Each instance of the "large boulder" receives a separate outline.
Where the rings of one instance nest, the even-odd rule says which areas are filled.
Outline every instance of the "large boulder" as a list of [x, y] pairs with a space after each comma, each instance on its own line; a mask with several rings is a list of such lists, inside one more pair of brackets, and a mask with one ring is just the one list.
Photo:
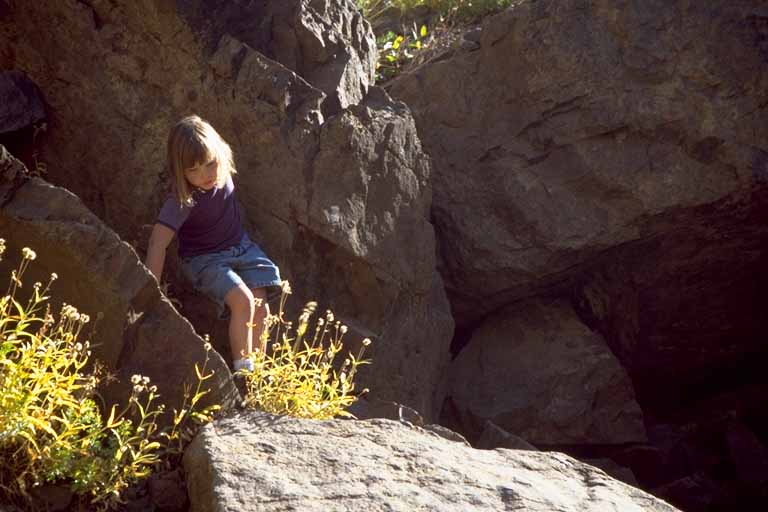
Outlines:
[[[23, 246], [32, 248], [39, 256], [25, 274], [25, 290], [35, 281], [46, 282], [53, 271], [60, 277], [53, 285], [52, 311], [56, 315], [62, 302], [72, 304], [95, 321], [95, 334], [91, 337], [94, 358], [105, 364], [119, 380], [100, 390], [107, 403], [125, 402], [130, 395], [132, 374], [147, 375], [157, 387], [169, 410], [181, 408], [184, 401], [184, 382], [193, 386], [197, 383], [195, 365], [204, 365], [206, 354], [201, 339], [161, 293], [155, 280], [139, 259], [135, 251], [83, 205], [75, 195], [65, 189], [51, 185], [43, 180], [26, 176], [24, 166], [0, 145], [0, 237], [6, 238], [7, 252], [0, 264], [0, 275], [7, 276], [18, 264]], [[234, 404], [238, 394], [227, 366], [218, 354], [212, 352], [206, 367], [215, 374], [205, 385], [210, 391], [200, 405], [220, 403], [225, 409]]]
[[376, 59], [375, 40], [369, 24], [350, 0], [289, 0], [236, 3], [224, 0], [210, 1], [187, 0], [177, 3], [177, 10], [208, 46], [216, 46], [222, 35], [230, 35], [293, 71], [326, 94], [323, 104], [323, 113], [329, 115], [360, 102], [373, 82]]
[[218, 420], [202, 429], [185, 453], [184, 461], [192, 511], [238, 510], [243, 512], [281, 510], [377, 510], [400, 511], [423, 510], [455, 510], [602, 511], [607, 510], [673, 512], [675, 508], [639, 490], [613, 479], [600, 470], [559, 453], [509, 450], [479, 450], [391, 420], [377, 419], [362, 421], [312, 421], [248, 412]]
[[[572, 299], [582, 320], [601, 333], [633, 379], [641, 404], [660, 409], [674, 409], [676, 403], [749, 374], [760, 375], [754, 362], [764, 357], [767, 319], [762, 306], [768, 298], [765, 241], [768, 236], [768, 84], [766, 40], [768, 13], [762, 0], [716, 0], [703, 5], [680, 1], [633, 2], [622, 0], [587, 3], [577, 0], [518, 1], [506, 11], [484, 21], [474, 49], [453, 48], [392, 82], [387, 91], [409, 104], [434, 167], [433, 219], [440, 249], [439, 265], [459, 328], [470, 333], [486, 316], [519, 299], [544, 293]], [[718, 44], [715, 34], [728, 34], [728, 44]]]
[[[760, 0], [717, 0], [703, 5], [673, 1], [585, 3], [579, 0], [518, 1], [511, 9], [484, 21], [476, 50], [453, 49], [394, 81], [387, 89], [412, 108], [423, 142], [435, 165], [433, 218], [440, 238], [442, 271], [459, 324], [468, 324], [509, 301], [530, 294], [572, 275], [616, 246], [659, 239], [687, 226], [686, 220], [673, 217], [678, 212], [718, 203], [749, 207], [752, 193], [764, 187], [768, 157], [768, 118], [763, 114], [768, 95], [765, 41], [766, 8]], [[747, 246], [762, 228], [762, 216], [744, 225], [737, 216], [728, 218]], [[704, 222], [728, 211], [698, 211]], [[712, 34], [729, 34], [729, 44], [716, 44]], [[710, 232], [706, 241], [716, 247], [718, 235]], [[732, 245], [717, 253], [726, 260], [732, 251]]]
[[[136, 10], [133, 2], [88, 3], [73, 1], [17, 3], [0, 18], [0, 66], [24, 70], [42, 87], [52, 113], [47, 140], [39, 155], [50, 165], [49, 179], [74, 191], [94, 212], [141, 252], [165, 193], [164, 140], [171, 125], [183, 115], [194, 112], [209, 120], [233, 147], [238, 171], [235, 180], [250, 234], [279, 265], [301, 300], [314, 299], [335, 311], [358, 336], [374, 337], [373, 365], [364, 367], [359, 381], [381, 399], [398, 401], [433, 416], [442, 399], [442, 374], [447, 364], [453, 323], [440, 276], [436, 273], [434, 232], [428, 220], [431, 203], [430, 164], [421, 147], [409, 109], [370, 84], [374, 55], [371, 30], [352, 1], [206, 2], [198, 0], [153, 3]], [[177, 277], [173, 258], [168, 259], [166, 274], [183, 305], [182, 311], [200, 331], [215, 334], [217, 347], [226, 348], [226, 323], [212, 321], [214, 311]], [[94, 73], [91, 62], [101, 63]]]
[[[768, 118], [765, 107], [768, 103], [768, 10], [762, 0], [666, 1], [523, 0], [484, 22], [478, 32], [467, 34], [474, 44], [459, 44], [392, 82], [386, 89], [412, 109], [423, 145], [433, 159], [433, 215], [440, 251], [439, 263], [460, 334], [454, 346], [457, 350], [510, 304], [544, 294], [570, 301], [582, 322], [601, 335], [631, 378], [647, 424], [674, 423], [679, 430], [702, 421], [702, 411], [688, 407], [731, 389], [756, 412], [765, 401], [765, 334], [768, 324], [763, 305], [768, 301]], [[714, 502], [709, 481], [744, 478], [731, 475], [724, 433], [699, 436], [694, 444], [713, 457], [683, 457], [676, 451], [660, 461], [670, 437], [652, 438], [653, 446], [627, 447], [625, 454], [641, 484], [669, 490], [669, 496], [681, 496], [683, 488], [702, 501]], [[758, 440], [765, 446], [768, 435], [764, 412], [749, 415]], [[713, 403], [719, 416], [735, 408], [732, 400]], [[740, 395], [745, 386], [754, 386], [758, 393]], [[501, 372], [495, 358], [490, 372]]]
[[571, 307], [564, 302], [536, 300], [513, 305], [486, 320], [474, 333], [470, 341], [453, 362], [450, 369], [450, 395], [463, 420], [465, 430], [479, 435], [487, 420], [535, 445], [619, 444], [647, 441], [642, 412], [635, 399], [631, 381], [600, 335], [591, 331], [580, 321]]

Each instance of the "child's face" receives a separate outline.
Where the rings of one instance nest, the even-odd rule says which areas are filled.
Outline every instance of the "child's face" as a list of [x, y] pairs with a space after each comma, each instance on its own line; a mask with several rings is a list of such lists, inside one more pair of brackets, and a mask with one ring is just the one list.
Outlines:
[[185, 177], [192, 186], [205, 190], [210, 190], [215, 187], [218, 181], [218, 170], [219, 164], [216, 158], [204, 164], [185, 170]]

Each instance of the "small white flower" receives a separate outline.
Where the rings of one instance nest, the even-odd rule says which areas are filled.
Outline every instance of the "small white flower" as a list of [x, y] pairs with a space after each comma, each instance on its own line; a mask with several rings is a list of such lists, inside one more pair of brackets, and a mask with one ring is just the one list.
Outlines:
[[22, 250], [22, 254], [24, 259], [33, 260], [36, 258], [36, 254], [33, 250], [28, 247], [24, 247]]
[[362, 342], [363, 345], [365, 346], [369, 346], [371, 344], [371, 340], [369, 338], [365, 338]]

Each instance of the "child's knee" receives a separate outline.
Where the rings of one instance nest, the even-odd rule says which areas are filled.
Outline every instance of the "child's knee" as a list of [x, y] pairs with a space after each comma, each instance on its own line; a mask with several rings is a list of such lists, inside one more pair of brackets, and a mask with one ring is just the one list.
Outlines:
[[235, 287], [226, 294], [225, 301], [226, 303], [233, 312], [247, 313], [253, 315], [255, 307], [254, 304], [254, 297], [252, 291], [245, 287]]

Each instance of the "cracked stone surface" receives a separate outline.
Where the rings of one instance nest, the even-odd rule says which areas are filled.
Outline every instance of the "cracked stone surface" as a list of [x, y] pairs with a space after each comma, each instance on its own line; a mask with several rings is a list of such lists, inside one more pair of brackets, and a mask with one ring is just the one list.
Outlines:
[[419, 429], [387, 419], [318, 421], [278, 417], [255, 412], [242, 412], [208, 425], [201, 431], [184, 455], [192, 512], [236, 510], [240, 512], [290, 510], [314, 511], [329, 510], [414, 511], [510, 510], [580, 512], [673, 512], [677, 509], [644, 492], [613, 479], [600, 470], [559, 453], [509, 450], [477, 450]]

